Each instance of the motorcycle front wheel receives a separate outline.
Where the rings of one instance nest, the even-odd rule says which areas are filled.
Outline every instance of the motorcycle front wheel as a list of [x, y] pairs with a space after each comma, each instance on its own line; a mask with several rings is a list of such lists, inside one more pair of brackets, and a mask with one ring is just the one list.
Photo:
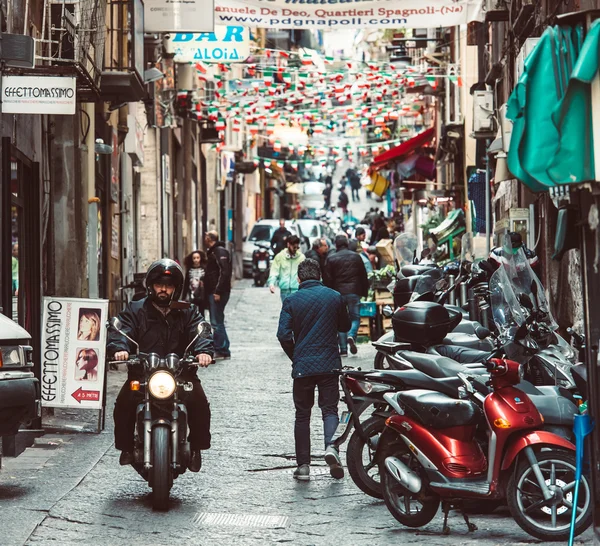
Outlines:
[[[554, 498], [546, 503], [532, 467], [524, 457], [516, 472], [512, 472], [507, 488], [507, 503], [512, 516], [520, 527], [529, 534], [543, 541], [567, 541], [569, 537], [576, 481], [575, 476], [576, 463], [574, 453], [560, 450], [537, 453], [537, 460], [544, 480], [549, 489], [554, 492]], [[582, 475], [576, 507], [577, 511], [575, 536], [581, 534], [591, 525], [593, 516], [590, 484], [587, 477]]]
[[420, 493], [412, 493], [401, 485], [390, 475], [385, 466], [385, 458], [389, 456], [397, 457], [414, 471], [420, 473], [421, 468], [410, 452], [405, 444], [400, 445], [396, 442], [391, 446], [383, 446], [379, 473], [381, 481], [383, 496], [386, 506], [394, 518], [404, 526], [416, 528], [427, 525], [437, 514], [440, 504], [440, 499], [434, 494], [427, 491], [425, 483]]
[[169, 504], [169, 496], [172, 483], [172, 475], [170, 465], [170, 457], [171, 429], [165, 426], [156, 426], [152, 432], [152, 466], [151, 471], [152, 475], [151, 483], [153, 492], [152, 497], [153, 509], [163, 511], [168, 510]]
[[[374, 452], [365, 442], [356, 430], [352, 435], [349, 441], [346, 456], [347, 467], [350, 475], [355, 484], [365, 493], [375, 498], [382, 499], [383, 495], [379, 475], [379, 469], [377, 465], [369, 468], [373, 463]], [[379, 437], [385, 428], [385, 419], [378, 416], [373, 416], [366, 420], [362, 424], [363, 430], [366, 436], [370, 438]]]

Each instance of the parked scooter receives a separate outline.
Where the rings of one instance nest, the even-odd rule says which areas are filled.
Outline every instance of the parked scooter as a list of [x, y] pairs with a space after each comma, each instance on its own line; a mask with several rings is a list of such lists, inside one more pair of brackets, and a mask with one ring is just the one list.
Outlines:
[[153, 492], [152, 497], [153, 508], [157, 510], [167, 510], [169, 505], [169, 494], [175, 478], [187, 470], [190, 457], [190, 446], [188, 440], [188, 413], [184, 403], [178, 396], [180, 389], [191, 390], [192, 385], [180, 378], [185, 372], [197, 366], [197, 360], [187, 352], [200, 337], [210, 336], [210, 323], [202, 322], [198, 327], [198, 333], [186, 349], [183, 359], [175, 354], [170, 354], [163, 358], [154, 353], [148, 354], [139, 353], [139, 344], [123, 331], [121, 322], [117, 317], [110, 319], [109, 326], [118, 332], [136, 346], [136, 354], [127, 361], [128, 368], [142, 371], [143, 382], [131, 381], [130, 390], [142, 391], [145, 400], [137, 406], [136, 419], [133, 468], [147, 481]]
[[[397, 413], [386, 420], [386, 429], [379, 440], [375, 458], [379, 465], [386, 506], [399, 522], [409, 527], [422, 527], [431, 521], [442, 502], [445, 515], [443, 532], [448, 532], [447, 519], [449, 510], [469, 500], [506, 500], [512, 516], [522, 529], [541, 540], [568, 540], [575, 474], [575, 446], [557, 434], [543, 430], [543, 419], [528, 394], [515, 387], [522, 379], [524, 370], [521, 364], [509, 359], [513, 353], [534, 348], [527, 328], [536, 319], [531, 315], [514, 333], [512, 339], [484, 363], [491, 376], [492, 393], [475, 375], [460, 373], [459, 377], [464, 385], [460, 401], [433, 390], [416, 390], [383, 396]], [[585, 476], [582, 481], [578, 503], [575, 533], [579, 535], [589, 527], [592, 518], [591, 487]], [[487, 457], [475, 434], [481, 425], [488, 427]], [[464, 515], [470, 530], [476, 530]], [[520, 299], [525, 304], [526, 295]]]
[[252, 258], [252, 272], [255, 286], [261, 287], [265, 285], [268, 279], [270, 270], [270, 264], [272, 251], [269, 245], [259, 242], [255, 242], [256, 249], [253, 251]]

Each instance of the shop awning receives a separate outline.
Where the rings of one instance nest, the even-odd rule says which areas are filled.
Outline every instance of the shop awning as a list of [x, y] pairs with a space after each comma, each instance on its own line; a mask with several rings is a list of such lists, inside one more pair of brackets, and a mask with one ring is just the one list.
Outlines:
[[382, 169], [391, 162], [400, 160], [409, 154], [420, 148], [431, 141], [435, 136], [435, 128], [430, 128], [420, 133], [414, 137], [408, 140], [396, 147], [375, 157], [371, 165], [371, 169], [376, 170]]

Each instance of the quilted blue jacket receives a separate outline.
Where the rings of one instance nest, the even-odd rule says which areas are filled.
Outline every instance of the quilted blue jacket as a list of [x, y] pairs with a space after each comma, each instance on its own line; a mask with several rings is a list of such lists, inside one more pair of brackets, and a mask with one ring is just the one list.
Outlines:
[[301, 283], [298, 291], [284, 300], [279, 322], [277, 336], [283, 348], [292, 361], [292, 377], [297, 378], [313, 375], [330, 373], [341, 368], [341, 361], [338, 345], [338, 332], [347, 332], [350, 328], [351, 324], [347, 308], [338, 292], [324, 286], [320, 281], [310, 280]]

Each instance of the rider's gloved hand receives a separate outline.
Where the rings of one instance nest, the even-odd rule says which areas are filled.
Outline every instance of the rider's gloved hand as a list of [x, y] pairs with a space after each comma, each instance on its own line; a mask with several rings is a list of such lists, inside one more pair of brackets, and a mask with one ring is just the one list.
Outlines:
[[212, 360], [211, 356], [207, 354], [201, 353], [196, 356], [198, 363], [201, 367], [207, 367], [211, 364]]
[[114, 356], [114, 360], [119, 361], [125, 361], [129, 359], [129, 353], [126, 351], [117, 351]]

